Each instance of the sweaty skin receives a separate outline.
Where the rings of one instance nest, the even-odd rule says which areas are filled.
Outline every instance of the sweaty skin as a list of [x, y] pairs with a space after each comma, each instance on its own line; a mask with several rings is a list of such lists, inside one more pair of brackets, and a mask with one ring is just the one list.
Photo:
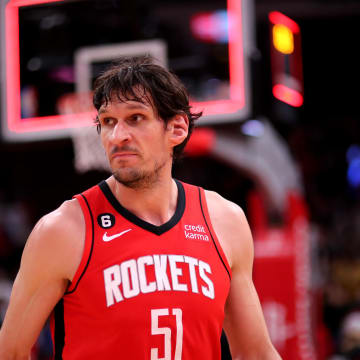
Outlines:
[[[0, 360], [18, 360], [29, 359], [30, 351], [53, 308], [63, 295], [72, 279], [81, 261], [84, 246], [85, 230], [85, 222], [77, 199], [64, 202], [56, 211], [45, 216], [39, 221], [30, 235], [24, 250], [19, 271], [14, 284], [9, 307], [0, 334]], [[142, 109], [137, 106], [127, 106], [128, 103], [116, 103], [103, 110], [100, 120], [102, 125], [101, 138], [112, 168], [118, 174], [121, 181], [138, 181], [139, 174], [148, 176], [142, 187], [128, 187], [111, 177], [107, 181], [112, 191], [123, 206], [145, 221], [158, 225], [165, 223], [174, 215], [177, 201], [177, 186], [171, 177], [172, 159], [172, 148], [181, 143], [187, 135], [188, 123], [186, 116], [178, 114], [171, 119], [165, 128], [149, 105]], [[238, 206], [226, 200], [215, 192], [205, 191], [212, 224], [232, 270], [232, 279], [229, 295], [226, 303], [224, 328], [228, 338], [233, 360], [279, 360], [280, 357], [272, 345], [266, 328], [259, 300], [252, 281], [253, 245], [250, 230], [243, 212]]]

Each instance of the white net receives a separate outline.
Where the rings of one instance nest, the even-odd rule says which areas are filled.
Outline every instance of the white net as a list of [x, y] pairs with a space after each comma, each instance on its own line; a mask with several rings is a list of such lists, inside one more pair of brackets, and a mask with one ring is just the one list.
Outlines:
[[74, 93], [72, 94], [68, 94], [62, 97], [57, 106], [58, 110], [61, 115], [78, 114], [81, 116], [88, 115], [88, 126], [73, 128], [70, 127], [70, 136], [71, 136], [74, 148], [74, 164], [76, 171], [83, 173], [92, 170], [99, 170], [110, 171], [107, 159], [103, 148], [101, 144], [100, 137], [96, 130], [96, 126], [94, 124], [94, 120], [96, 112], [92, 104], [92, 93], [88, 93], [78, 94]]
[[95, 126], [90, 126], [81, 128], [73, 129], [71, 135], [73, 143], [74, 149], [74, 165], [76, 170], [81, 173], [86, 172], [90, 170], [101, 170], [110, 171], [110, 169], [105, 154], [104, 150], [101, 144], [100, 139]]

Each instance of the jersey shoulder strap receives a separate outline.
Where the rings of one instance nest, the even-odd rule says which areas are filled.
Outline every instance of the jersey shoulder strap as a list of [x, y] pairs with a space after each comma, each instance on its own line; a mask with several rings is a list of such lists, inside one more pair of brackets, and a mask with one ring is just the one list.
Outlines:
[[212, 223], [210, 217], [209, 210], [207, 205], [206, 196], [205, 192], [203, 188], [199, 187], [198, 189], [198, 193], [202, 214], [204, 218], [205, 223], [209, 231], [213, 243], [217, 253], [228, 275], [230, 280], [231, 280], [231, 269], [227, 259], [216, 234], [212, 225]]
[[184, 187], [186, 194], [187, 202], [192, 203], [196, 202], [199, 204], [200, 210], [206, 226], [208, 229], [212, 241], [216, 251], [231, 281], [231, 269], [227, 259], [212, 225], [208, 207], [206, 199], [206, 194], [203, 188], [188, 184], [182, 183]]
[[89, 264], [91, 257], [94, 245], [94, 218], [91, 207], [89, 201], [93, 196], [96, 196], [99, 191], [98, 185], [96, 185], [82, 193], [78, 194], [73, 197], [79, 202], [85, 221], [85, 235], [83, 255], [77, 270], [72, 281], [67, 290], [65, 294], [73, 293], [76, 289]]

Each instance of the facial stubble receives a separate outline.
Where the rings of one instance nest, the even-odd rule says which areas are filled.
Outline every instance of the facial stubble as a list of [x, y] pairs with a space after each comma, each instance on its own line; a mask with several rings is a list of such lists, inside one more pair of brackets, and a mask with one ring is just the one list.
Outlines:
[[129, 188], [138, 190], [143, 189], [147, 189], [151, 188], [158, 183], [160, 177], [160, 173], [166, 164], [166, 160], [164, 158], [161, 163], [155, 160], [154, 166], [152, 170], [145, 170], [133, 168], [125, 169], [127, 168], [113, 170], [112, 173], [116, 181]]

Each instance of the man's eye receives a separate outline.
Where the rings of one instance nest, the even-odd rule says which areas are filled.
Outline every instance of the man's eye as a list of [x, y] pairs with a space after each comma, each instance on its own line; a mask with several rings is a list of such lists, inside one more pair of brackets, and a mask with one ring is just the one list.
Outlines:
[[112, 118], [103, 118], [101, 122], [104, 124], [102, 125], [113, 125], [114, 123], [114, 119]]
[[131, 120], [135, 122], [137, 122], [141, 121], [144, 117], [143, 115], [139, 114], [135, 114], [131, 116]]

